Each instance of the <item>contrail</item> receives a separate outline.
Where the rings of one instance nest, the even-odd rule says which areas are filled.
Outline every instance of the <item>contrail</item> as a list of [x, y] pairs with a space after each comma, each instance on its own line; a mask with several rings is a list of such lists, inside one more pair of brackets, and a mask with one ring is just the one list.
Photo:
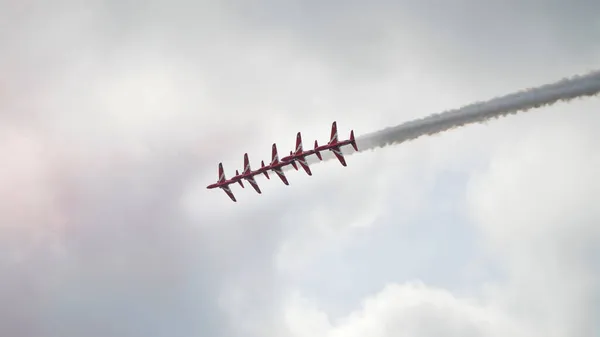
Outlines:
[[[473, 123], [478, 123], [539, 107], [551, 105], [560, 101], [568, 101], [580, 97], [597, 95], [600, 91], [600, 69], [585, 75], [579, 75], [553, 83], [534, 88], [527, 89], [483, 102], [477, 102], [460, 108], [439, 113], [357, 137], [356, 140], [359, 152], [401, 143], [426, 135], [431, 135]], [[323, 161], [335, 158], [329, 150], [323, 153]], [[351, 146], [345, 146], [343, 150], [344, 154], [351, 154], [355, 152]], [[315, 156], [307, 157], [309, 163], [314, 163], [319, 161]]]

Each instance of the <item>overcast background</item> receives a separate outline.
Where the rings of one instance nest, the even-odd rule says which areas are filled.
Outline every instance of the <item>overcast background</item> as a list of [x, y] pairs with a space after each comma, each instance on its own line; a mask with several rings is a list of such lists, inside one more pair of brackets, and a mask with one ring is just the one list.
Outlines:
[[291, 170], [289, 188], [277, 180], [257, 178], [264, 194], [233, 186], [239, 203], [232, 203], [223, 192], [204, 188], [217, 179], [217, 163], [222, 161], [228, 177], [242, 166], [243, 152], [248, 152], [253, 166], [269, 158], [271, 144], [276, 141], [282, 153], [292, 148], [296, 131], [302, 131], [306, 143], [327, 141], [331, 121], [337, 120], [341, 138], [352, 129], [359, 135], [415, 118], [599, 68], [600, 49], [599, 1], [488, 0], [432, 1], [271, 1], [33, 1], [0, 0], [0, 335], [10, 337], [168, 337], [207, 336], [219, 337], [490, 336], [600, 337], [600, 207], [599, 103], [597, 98], [563, 104], [349, 157], [346, 169], [334, 161], [313, 165], [313, 177]]

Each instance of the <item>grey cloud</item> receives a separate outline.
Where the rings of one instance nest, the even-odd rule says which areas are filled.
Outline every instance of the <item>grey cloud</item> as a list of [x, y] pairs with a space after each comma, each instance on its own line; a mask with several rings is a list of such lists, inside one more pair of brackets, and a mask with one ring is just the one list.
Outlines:
[[[412, 1], [397, 2], [382, 0], [365, 3], [356, 1], [300, 2], [285, 2], [274, 4], [268, 1], [239, 6], [240, 17], [258, 29], [281, 32], [277, 34], [293, 39], [308, 50], [322, 58], [345, 80], [367, 80], [389, 76], [399, 76], [417, 69], [424, 73], [435, 72], [442, 78], [450, 78], [456, 84], [478, 86], [478, 91], [488, 95], [497, 95], [514, 88], [515, 83], [521, 82], [523, 86], [533, 85], [531, 81], [549, 81], [565, 72], [585, 72], [595, 65], [596, 46], [600, 31], [595, 14], [598, 10], [598, 3], [588, 0], [569, 2], [532, 0], [528, 1], [430, 1], [426, 2]], [[415, 61], [415, 55], [427, 62], [427, 70]], [[498, 75], [512, 73], [510, 82]]]
[[[476, 56], [463, 57], [462, 47], [477, 55], [477, 44], [465, 38], [473, 27], [457, 27], [467, 4], [451, 8], [439, 2], [438, 13], [457, 11], [450, 19], [438, 18], [448, 35], [433, 39], [440, 26], [423, 22], [430, 17], [419, 4], [378, 2], [368, 5], [357, 2], [309, 2], [288, 9], [279, 2], [257, 2], [252, 6], [239, 2], [147, 2], [143, 5], [121, 1], [79, 3], [64, 1], [48, 4], [33, 1], [3, 10], [9, 30], [0, 30], [5, 52], [0, 55], [0, 69], [3, 73], [0, 122], [45, 145], [40, 167], [44, 183], [22, 198], [0, 193], [4, 205], [18, 210], [16, 200], [47, 191], [54, 197], [46, 203], [34, 200], [12, 228], [2, 228], [0, 334], [10, 336], [187, 336], [194, 334], [229, 337], [247, 329], [259, 336], [274, 326], [287, 333], [281, 318], [281, 298], [287, 284], [271, 261], [283, 242], [297, 234], [289, 228], [302, 225], [303, 210], [314, 208], [339, 196], [338, 184], [325, 182], [327, 174], [283, 196], [275, 186], [270, 195], [256, 196], [244, 192], [248, 205], [225, 206], [216, 199], [226, 196], [206, 193], [203, 183], [217, 176], [215, 162], [235, 160], [239, 168], [242, 147], [253, 148], [289, 134], [289, 120], [308, 124], [309, 115], [319, 121], [336, 115], [374, 125], [361, 110], [381, 100], [380, 93], [363, 91], [422, 51], [434, 70], [453, 64], [476, 65]], [[155, 86], [173, 81], [174, 93], [145, 111], [139, 101]], [[344, 220], [326, 220], [343, 228], [350, 221], [343, 208], [351, 206], [358, 214], [366, 210], [358, 199], [340, 200], [327, 209]], [[197, 218], [182, 211], [181, 199], [193, 193], [191, 205], [197, 209]], [[307, 100], [319, 94], [327, 100], [318, 113]], [[18, 172], [27, 166], [6, 149]], [[444, 53], [427, 49], [445, 39]], [[496, 57], [480, 64], [516, 62]], [[507, 11], [496, 23], [497, 30], [510, 18]], [[368, 181], [349, 186], [368, 192]], [[109, 94], [114, 90], [126, 92], [116, 99]], [[318, 222], [320, 214], [316, 211], [311, 218]], [[161, 113], [179, 103], [168, 115]], [[1, 226], [9, 221], [0, 215]], [[189, 188], [199, 182], [199, 191]], [[6, 180], [17, 180], [12, 172]]]

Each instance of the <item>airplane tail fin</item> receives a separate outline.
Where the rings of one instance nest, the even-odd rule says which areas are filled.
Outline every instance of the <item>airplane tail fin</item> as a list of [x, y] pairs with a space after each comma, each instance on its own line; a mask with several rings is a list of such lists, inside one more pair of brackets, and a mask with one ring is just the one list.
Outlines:
[[[245, 188], [243, 184], [241, 179], [239, 180], [238, 181], [238, 182], [242, 188]], [[236, 170], [236, 176], [239, 176], [239, 172], [240, 171]]]
[[298, 154], [303, 152], [303, 150], [301, 134], [299, 131], [297, 134], [296, 144], [295, 153]]
[[314, 149], [315, 151], [314, 152], [320, 161], [321, 159], [322, 161], [322, 157], [320, 152], [316, 150], [318, 147], [318, 142], [316, 139], [314, 145]]
[[244, 155], [244, 167], [243, 172], [244, 174], [249, 173], [250, 173], [251, 170], [249, 162], [248, 154], [246, 152]]
[[329, 144], [333, 144], [338, 142], [338, 139], [337, 124], [335, 120], [332, 124], [331, 135], [330, 139]]
[[356, 150], [354, 151], [358, 151], [358, 150], [355, 139], [353, 130], [351, 130], [350, 135], [350, 142], [353, 147]]
[[[291, 160], [291, 165], [295, 168], [293, 169], [298, 170], [298, 167], [295, 161], [293, 160]], [[293, 156], [293, 152], [291, 150], [290, 152], [290, 156]]]
[[[265, 169], [263, 172], [263, 173], [266, 177], [267, 179], [271, 179], [270, 178], [267, 171]], [[261, 159], [261, 169], [264, 169], [265, 168], [264, 160], [263, 162]]]
[[279, 161], [277, 149], [275, 142], [272, 146], [272, 158], [271, 165], [274, 165], [279, 163]]
[[226, 180], [222, 163], [219, 163], [218, 168], [218, 182], [220, 183]]

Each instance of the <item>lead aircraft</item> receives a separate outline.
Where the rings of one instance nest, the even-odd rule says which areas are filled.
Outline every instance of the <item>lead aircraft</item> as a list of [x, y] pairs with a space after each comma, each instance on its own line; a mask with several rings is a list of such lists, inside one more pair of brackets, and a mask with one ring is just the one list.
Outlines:
[[315, 147], [313, 151], [320, 160], [322, 160], [321, 151], [327, 150], [332, 151], [337, 158], [343, 166], [347, 166], [345, 159], [341, 151], [341, 147], [348, 144], [352, 145], [357, 152], [358, 150], [354, 136], [353, 130], [351, 130], [349, 140], [339, 141], [338, 138], [337, 125], [335, 120], [332, 124], [331, 135], [330, 140], [327, 144], [320, 147], [315, 139]]
[[238, 202], [237, 201], [229, 186], [230, 184], [234, 184], [235, 182], [239, 182], [242, 187], [243, 187], [241, 180], [237, 180], [237, 181], [233, 179], [229, 180], [226, 179], [222, 164], [223, 163], [219, 163], [218, 168], [218, 177], [219, 177], [217, 182], [208, 186], [207, 185], [207, 189], [221, 188], [234, 202]]

